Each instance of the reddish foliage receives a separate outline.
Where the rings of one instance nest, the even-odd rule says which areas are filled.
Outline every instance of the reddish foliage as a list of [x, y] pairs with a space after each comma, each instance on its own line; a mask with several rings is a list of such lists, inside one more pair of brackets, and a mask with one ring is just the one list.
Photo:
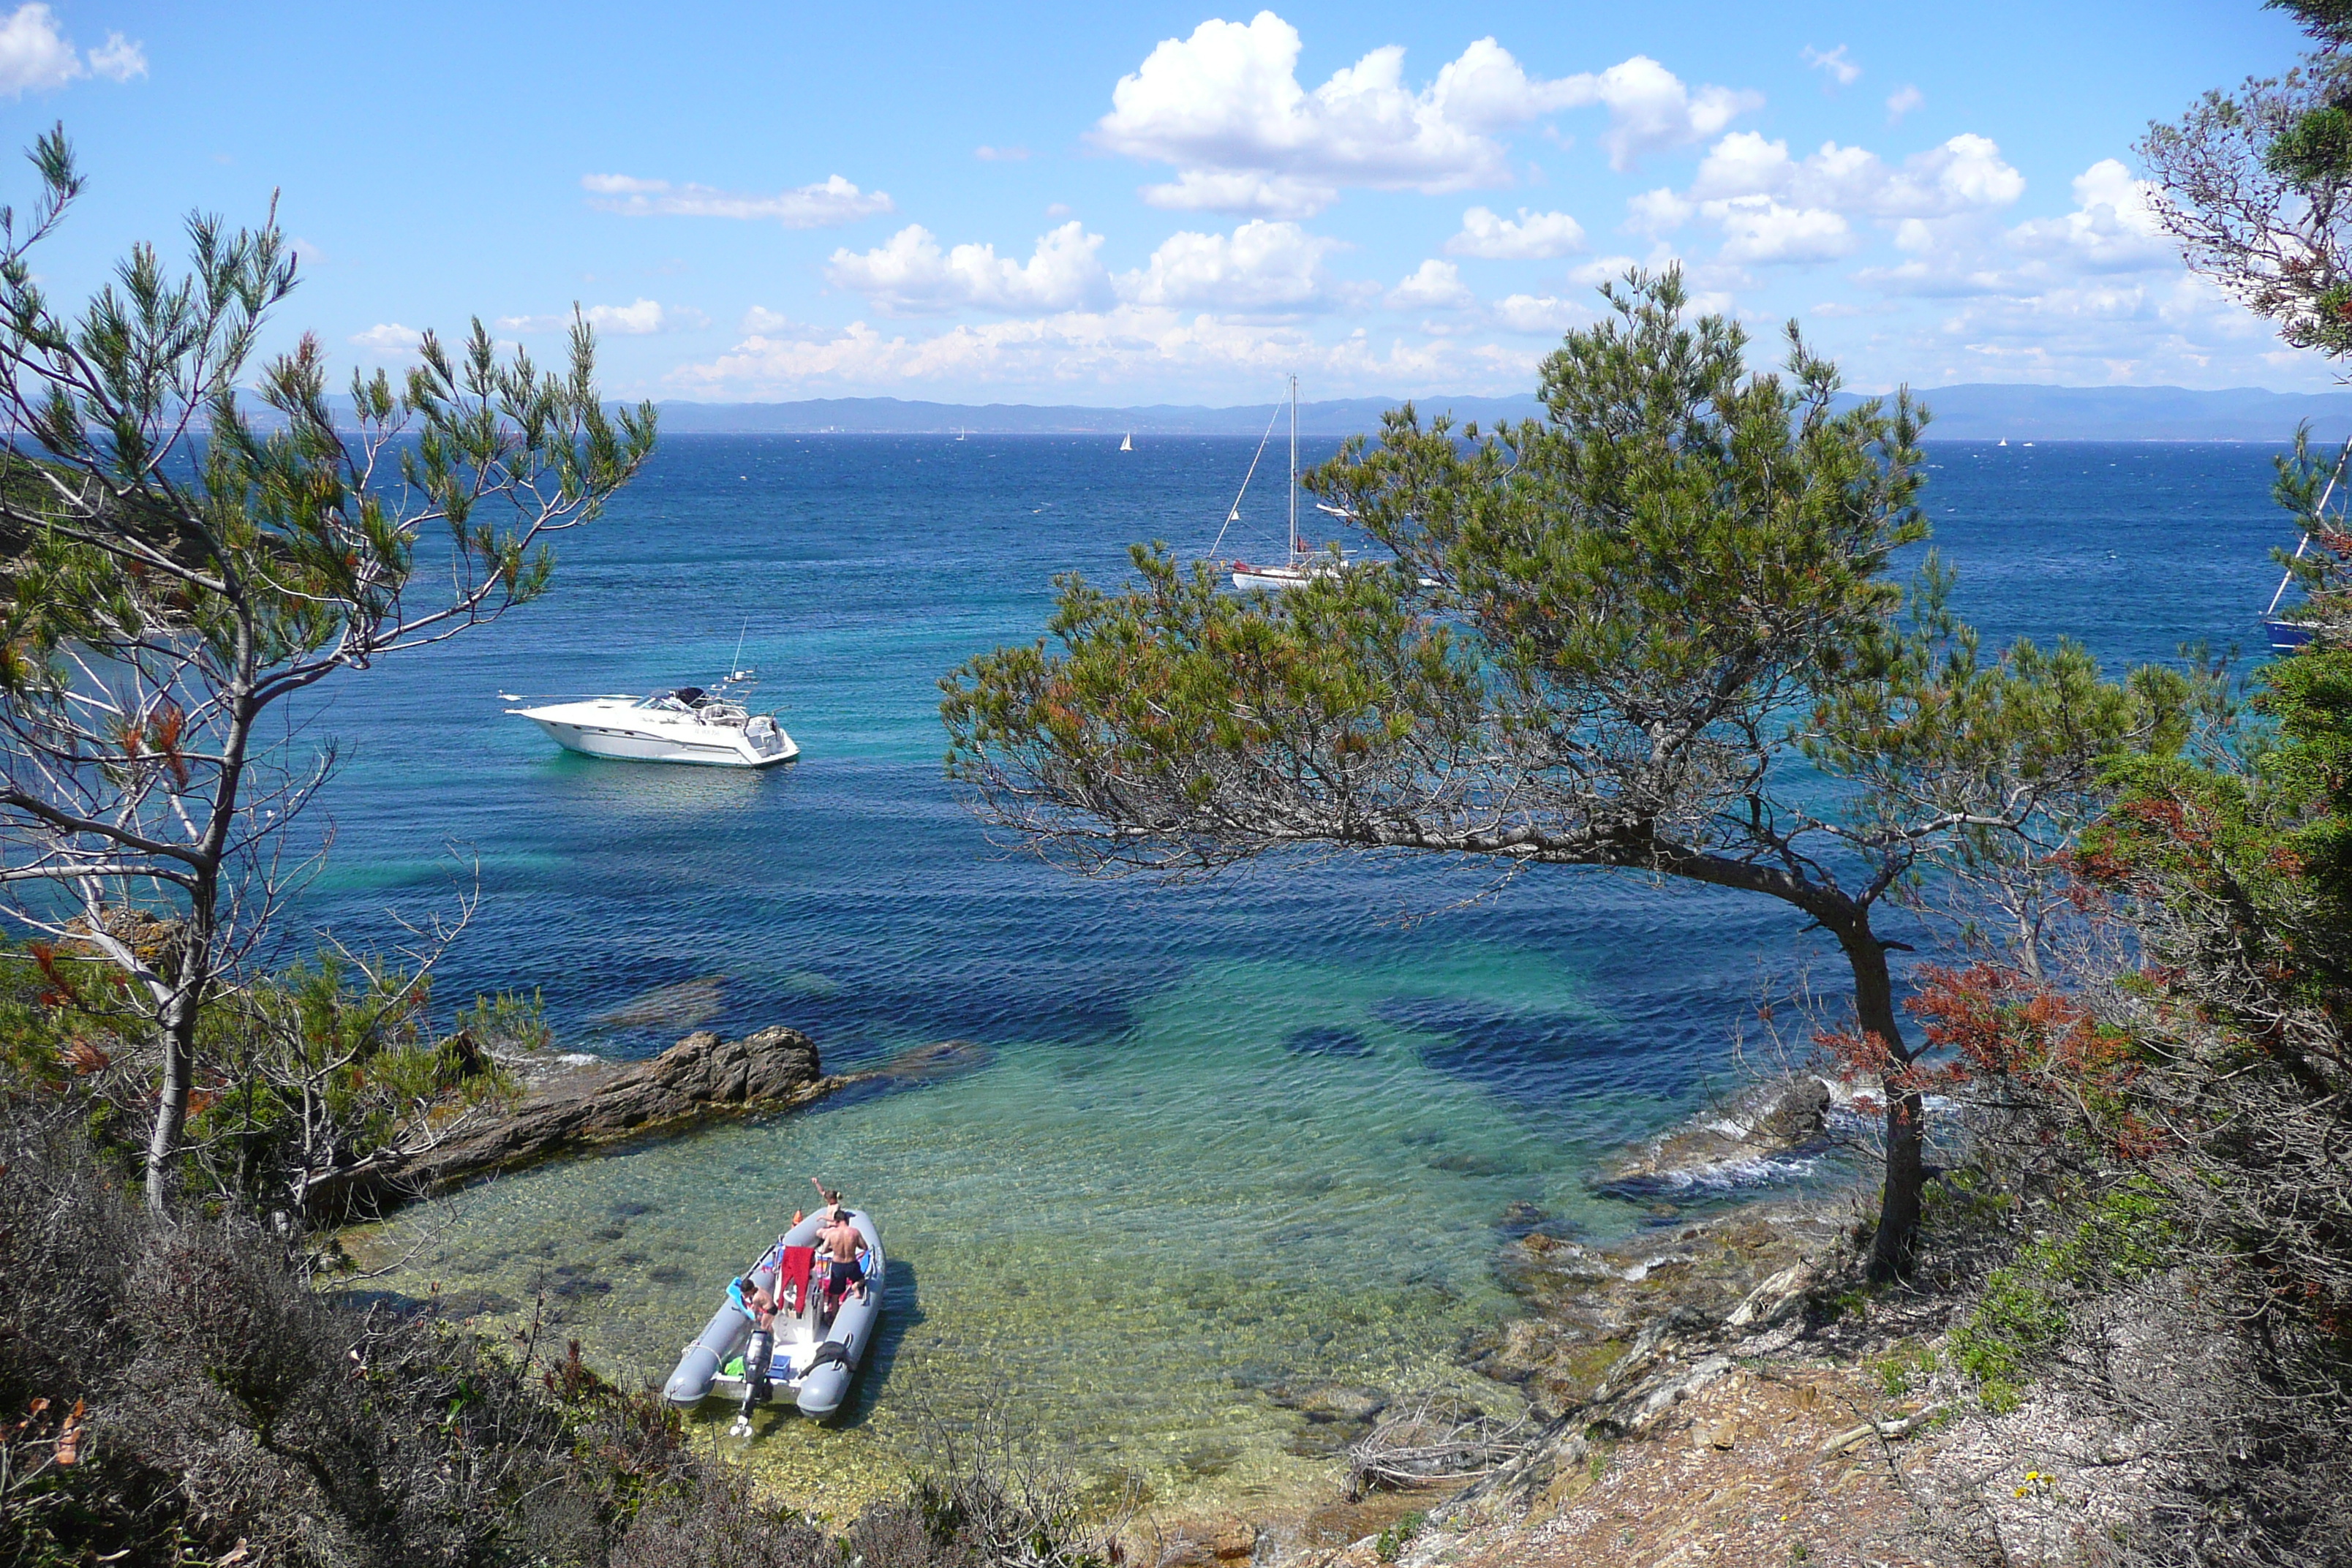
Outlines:
[[27, 945], [28, 954], [47, 984], [39, 994], [39, 1004], [46, 1007], [80, 1006], [82, 1002], [71, 978], [58, 964], [53, 944], [35, 941]]
[[1885, 1078], [1890, 1089], [1927, 1090], [1979, 1081], [2004, 1080], [2067, 1098], [2087, 1107], [2106, 1107], [2102, 1132], [2119, 1158], [2136, 1163], [2152, 1157], [2165, 1142], [2160, 1128], [2116, 1104], [2136, 1069], [2129, 1039], [2116, 1029], [2102, 1027], [2087, 1004], [2020, 972], [1986, 962], [1958, 969], [1927, 965], [1906, 1009], [1923, 1020], [1923, 1033], [1932, 1061], [1922, 1060]]

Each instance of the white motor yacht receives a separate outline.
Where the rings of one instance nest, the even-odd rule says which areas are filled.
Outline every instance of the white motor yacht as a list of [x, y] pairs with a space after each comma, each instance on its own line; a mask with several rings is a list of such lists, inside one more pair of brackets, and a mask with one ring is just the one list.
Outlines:
[[796, 743], [771, 714], [752, 714], [725, 691], [687, 687], [644, 696], [609, 695], [544, 706], [506, 710], [534, 721], [562, 746], [577, 752], [608, 758], [756, 769], [791, 761], [800, 753]]

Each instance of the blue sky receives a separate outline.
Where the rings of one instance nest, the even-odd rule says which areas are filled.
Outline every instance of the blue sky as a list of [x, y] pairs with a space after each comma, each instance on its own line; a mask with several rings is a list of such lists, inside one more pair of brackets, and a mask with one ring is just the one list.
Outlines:
[[[1792, 314], [1863, 389], [1982, 381], [2326, 388], [2330, 374], [2184, 272], [2147, 216], [2129, 148], [2150, 118], [2175, 116], [2202, 90], [2286, 67], [2299, 35], [2251, 0], [1948, 6], [1563, 4], [1186, 5], [159, 5], [0, 2], [0, 112], [16, 146], [61, 119], [79, 149], [91, 189], [37, 268], [59, 294], [85, 292], [132, 240], [167, 241], [191, 206], [256, 220], [275, 191], [304, 265], [278, 339], [314, 329], [341, 363], [400, 364], [424, 327], [454, 333], [479, 314], [504, 338], [551, 356], [575, 302], [599, 321], [605, 384], [621, 395], [733, 401], [845, 395], [1103, 404], [1263, 401], [1294, 371], [1309, 396], [1523, 392], [1563, 330], [1591, 318], [1594, 282], [1629, 264], [1680, 258], [1702, 297], [1768, 338]], [[0, 195], [22, 204], [32, 184], [21, 163]]]

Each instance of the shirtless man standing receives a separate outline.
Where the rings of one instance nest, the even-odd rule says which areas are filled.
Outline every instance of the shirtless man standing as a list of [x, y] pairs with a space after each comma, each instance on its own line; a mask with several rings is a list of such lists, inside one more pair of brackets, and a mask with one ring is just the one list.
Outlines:
[[829, 1264], [825, 1289], [827, 1296], [840, 1300], [853, 1290], [860, 1300], [866, 1299], [866, 1289], [860, 1256], [865, 1247], [863, 1236], [850, 1221], [847, 1210], [841, 1205], [838, 1191], [825, 1192], [830, 1213], [818, 1237], [820, 1254]]

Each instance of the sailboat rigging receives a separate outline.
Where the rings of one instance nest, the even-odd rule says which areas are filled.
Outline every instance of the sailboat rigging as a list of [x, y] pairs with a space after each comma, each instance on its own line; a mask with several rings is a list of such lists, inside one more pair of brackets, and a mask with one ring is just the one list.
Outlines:
[[[2264, 613], [2263, 623], [2273, 653], [2284, 655], [2294, 652], [2312, 642], [2313, 631], [2309, 626], [2279, 616], [2279, 606], [2296, 574], [2290, 564]], [[2293, 559], [2299, 562], [2309, 547], [2314, 532], [2335, 490], [2344, 479], [2347, 464], [2352, 462], [2352, 439], [2348, 439], [2341, 452], [2329, 479], [2313, 512], [2310, 525], [2305, 528]]]
[[[1332, 575], [1344, 567], [1343, 559], [1312, 550], [1299, 535], [1297, 518], [1297, 405], [1298, 381], [1296, 375], [1289, 377], [1289, 480], [1286, 550], [1282, 563], [1259, 566], [1239, 558], [1226, 563], [1235, 588], [1281, 590], [1300, 586], [1317, 578]], [[1208, 553], [1213, 560], [1228, 529], [1240, 519], [1240, 506], [1283, 408], [1277, 405], [1225, 521]]]

